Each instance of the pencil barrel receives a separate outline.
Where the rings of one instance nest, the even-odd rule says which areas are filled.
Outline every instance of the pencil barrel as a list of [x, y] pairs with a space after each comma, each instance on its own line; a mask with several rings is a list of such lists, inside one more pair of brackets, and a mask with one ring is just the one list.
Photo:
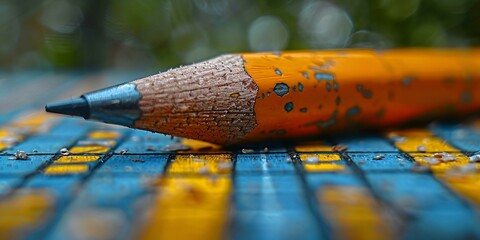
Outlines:
[[343, 131], [350, 129], [392, 126], [422, 119], [433, 119], [437, 117], [473, 112], [480, 109], [480, 50], [469, 50], [402, 49], [385, 51], [360, 50], [312, 51], [273, 53], [250, 53], [226, 55], [196, 64], [175, 69], [133, 82], [142, 96], [139, 105], [143, 115], [135, 122], [134, 127], [178, 136], [203, 140], [220, 144], [229, 144], [266, 139], [291, 138]]
[[477, 111], [480, 107], [480, 55], [478, 50], [449, 50], [406, 49], [379, 52], [371, 50], [296, 52], [276, 54], [243, 54], [246, 70], [258, 85], [259, 89], [255, 107], [256, 118], [258, 126], [245, 140], [277, 138], [285, 138], [336, 132], [348, 129], [383, 127], [439, 117]]

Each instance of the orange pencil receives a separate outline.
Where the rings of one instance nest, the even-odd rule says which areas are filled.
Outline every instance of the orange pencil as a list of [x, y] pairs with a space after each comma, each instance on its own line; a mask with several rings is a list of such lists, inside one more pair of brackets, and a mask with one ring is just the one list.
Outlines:
[[84, 95], [79, 98], [48, 104], [45, 109], [50, 112], [80, 116], [115, 124], [178, 136], [202, 140], [222, 145], [269, 139], [292, 138], [343, 131], [353, 128], [387, 127], [420, 119], [432, 119], [436, 117], [470, 113], [480, 110], [480, 49], [455, 49], [399, 49], [386, 51], [358, 50], [305, 51], [294, 52], [229, 54], [188, 66], [181, 67], [128, 83]]

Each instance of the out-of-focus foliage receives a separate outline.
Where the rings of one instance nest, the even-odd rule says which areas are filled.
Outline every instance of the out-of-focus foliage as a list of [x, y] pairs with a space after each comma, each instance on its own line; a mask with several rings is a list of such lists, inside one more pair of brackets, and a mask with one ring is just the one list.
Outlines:
[[414, 46], [453, 47], [471, 47], [480, 45], [480, 1], [476, 0], [268, 0], [120, 0], [111, 1], [75, 0], [2, 0], [0, 4], [0, 64], [2, 68], [155, 68], [160, 69], [202, 60], [223, 53], [253, 51], [273, 51], [291, 49], [316, 49], [354, 47], [383, 48]]

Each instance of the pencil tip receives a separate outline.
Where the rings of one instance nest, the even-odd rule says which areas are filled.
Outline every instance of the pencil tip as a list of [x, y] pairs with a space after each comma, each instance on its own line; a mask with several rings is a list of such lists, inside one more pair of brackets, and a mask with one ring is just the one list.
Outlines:
[[75, 116], [80, 116], [84, 118], [89, 118], [90, 114], [89, 104], [88, 103], [84, 98], [80, 97], [81, 98], [77, 98], [50, 103], [49, 103], [45, 106], [45, 110], [48, 112], [61, 114]]

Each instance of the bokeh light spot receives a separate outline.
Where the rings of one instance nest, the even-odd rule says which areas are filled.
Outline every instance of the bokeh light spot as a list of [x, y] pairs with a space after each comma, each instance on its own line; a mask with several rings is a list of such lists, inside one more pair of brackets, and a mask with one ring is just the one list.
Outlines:
[[289, 38], [289, 33], [287, 29], [283, 23], [278, 17], [272, 16], [263, 16], [258, 18], [250, 25], [248, 33], [248, 39], [249, 45], [251, 50], [256, 51], [274, 51], [283, 50], [286, 46], [288, 42]]
[[330, 48], [345, 47], [353, 28], [353, 24], [347, 13], [343, 10], [332, 4], [327, 2], [320, 1], [318, 2], [309, 3], [304, 6], [299, 17], [299, 26], [303, 34], [307, 39], [311, 47], [316, 48]]

